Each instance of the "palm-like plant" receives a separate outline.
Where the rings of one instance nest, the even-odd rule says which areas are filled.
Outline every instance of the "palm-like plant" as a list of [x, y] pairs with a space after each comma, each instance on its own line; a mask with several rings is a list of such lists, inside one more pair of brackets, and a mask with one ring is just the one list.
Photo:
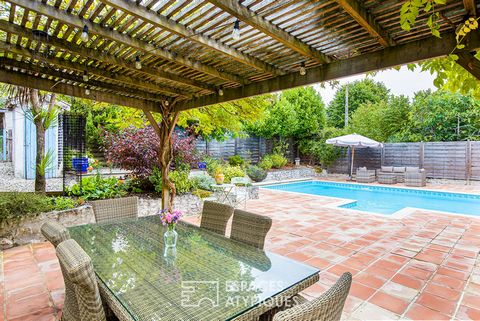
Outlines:
[[55, 106], [56, 100], [56, 94], [41, 92], [39, 90], [30, 88], [8, 85], [6, 85], [5, 91], [11, 103], [16, 103], [26, 109], [25, 114], [32, 118], [32, 120], [36, 128], [36, 159], [35, 166], [36, 170], [35, 181], [35, 191], [43, 193], [46, 191], [46, 186], [45, 171], [47, 167], [46, 164], [49, 163], [49, 154], [45, 155], [45, 134], [47, 129], [55, 124], [58, 112]]

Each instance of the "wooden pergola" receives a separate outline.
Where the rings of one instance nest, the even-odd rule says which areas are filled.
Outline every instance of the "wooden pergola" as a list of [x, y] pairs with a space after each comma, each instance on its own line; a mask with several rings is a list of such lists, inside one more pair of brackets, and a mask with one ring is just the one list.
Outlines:
[[[447, 0], [445, 5], [438, 6], [441, 39], [434, 37], [425, 22], [429, 15], [421, 13], [414, 28], [408, 32], [401, 28], [399, 14], [402, 0], [161, 0], [7, 0], [0, 2], [0, 82], [142, 109], [158, 133], [163, 145], [161, 164], [167, 175], [171, 152], [169, 140], [180, 111], [316, 83], [352, 75], [448, 55], [456, 45], [455, 30], [467, 17], [476, 17], [479, 9], [475, 0]], [[472, 54], [480, 47], [480, 38], [477, 31], [468, 36], [465, 49], [457, 50], [459, 64], [476, 76], [480, 77], [479, 63]], [[159, 126], [151, 116], [152, 111], [163, 113], [163, 122]], [[172, 185], [166, 178], [165, 186]]]

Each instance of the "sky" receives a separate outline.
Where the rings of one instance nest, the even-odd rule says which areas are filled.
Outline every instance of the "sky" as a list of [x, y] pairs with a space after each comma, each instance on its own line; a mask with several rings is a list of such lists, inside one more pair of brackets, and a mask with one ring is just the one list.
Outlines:
[[[414, 93], [421, 90], [431, 89], [435, 90], [436, 89], [433, 83], [434, 76], [427, 72], [413, 71], [409, 71], [406, 67], [402, 67], [399, 71], [395, 70], [387, 70], [378, 72], [375, 76], [368, 76], [369, 77], [377, 81], [383, 82], [393, 95], [404, 95], [413, 98]], [[322, 88], [318, 85], [314, 85], [314, 88], [319, 92], [323, 100], [327, 105], [332, 100], [335, 92], [335, 88], [332, 89], [327, 83], [326, 88]], [[339, 81], [341, 85], [347, 83], [362, 79], [368, 77], [365, 75], [360, 75], [352, 76], [340, 79]]]

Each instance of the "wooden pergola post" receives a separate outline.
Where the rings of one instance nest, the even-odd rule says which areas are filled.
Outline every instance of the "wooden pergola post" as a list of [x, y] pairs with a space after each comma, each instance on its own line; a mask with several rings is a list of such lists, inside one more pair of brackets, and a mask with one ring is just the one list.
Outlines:
[[161, 197], [162, 203], [162, 209], [172, 209], [173, 203], [176, 193], [176, 189], [174, 183], [169, 178], [169, 171], [173, 157], [173, 147], [172, 136], [179, 116], [179, 112], [174, 110], [176, 101], [169, 103], [166, 101], [161, 102], [161, 112], [162, 118], [159, 126], [150, 111], [144, 110], [144, 112], [148, 120], [154, 129], [160, 140], [159, 153], [159, 165], [162, 176], [162, 193]]

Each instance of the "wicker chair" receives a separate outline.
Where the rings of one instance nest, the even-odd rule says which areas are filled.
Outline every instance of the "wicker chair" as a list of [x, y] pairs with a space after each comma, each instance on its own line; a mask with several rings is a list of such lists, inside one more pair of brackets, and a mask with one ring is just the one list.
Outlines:
[[137, 218], [138, 216], [138, 197], [126, 197], [124, 198], [120, 198], [103, 200], [93, 201], [90, 204], [92, 205], [95, 217], [97, 223], [112, 223], [122, 219]]
[[97, 281], [90, 258], [74, 239], [70, 239], [63, 242], [58, 245], [56, 251], [65, 283], [65, 297], [64, 306], [62, 312], [62, 321], [105, 321], [106, 319], [98, 287]]
[[55, 221], [48, 221], [41, 226], [41, 232], [44, 237], [51, 243], [52, 243], [54, 247], [56, 247], [62, 242], [66, 240], [70, 239], [70, 235], [66, 227], [59, 223]]
[[369, 170], [365, 167], [361, 167], [363, 168], [359, 168], [356, 173], [356, 182], [361, 183], [371, 183], [375, 182], [376, 178], [376, 174], [375, 170]]
[[[272, 321], [336, 321], [340, 320], [342, 312], [352, 281], [352, 276], [349, 272], [345, 272], [340, 278], [331, 288], [319, 297], [311, 301], [307, 301], [298, 305], [275, 314]], [[301, 298], [302, 297], [295, 297], [293, 301], [300, 301], [295, 299]]]
[[200, 227], [214, 232], [223, 235], [225, 235], [227, 223], [233, 214], [234, 210], [232, 206], [225, 204], [209, 201], [205, 201], [203, 205], [202, 215], [201, 220]]
[[426, 186], [426, 171], [423, 169], [419, 170], [415, 170], [417, 171], [411, 170], [406, 172], [405, 175], [405, 184], [406, 186], [417, 187], [421, 187]]
[[268, 217], [251, 213], [243, 210], [235, 209], [232, 222], [232, 228], [230, 238], [250, 245], [258, 248], [263, 250], [266, 236], [272, 225], [272, 220]]

